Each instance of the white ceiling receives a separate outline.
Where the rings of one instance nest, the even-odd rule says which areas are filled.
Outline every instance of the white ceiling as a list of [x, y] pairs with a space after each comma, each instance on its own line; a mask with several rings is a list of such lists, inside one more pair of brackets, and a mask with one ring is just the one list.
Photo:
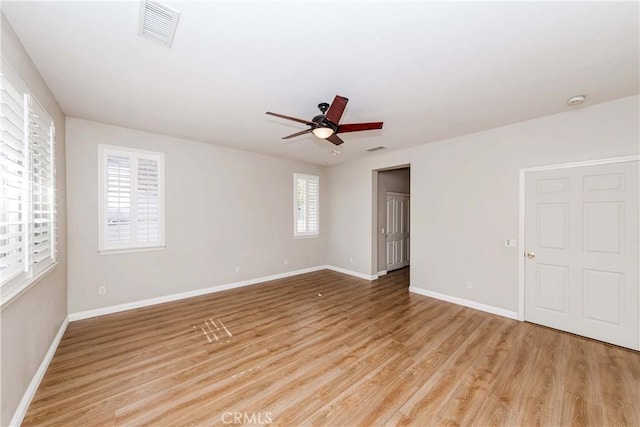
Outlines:
[[[319, 2], [226, 1], [206, 2], [163, 1], [181, 13], [172, 49], [138, 37], [139, 2], [3, 2], [1, 7], [66, 114], [70, 116], [327, 165], [373, 155], [364, 149], [383, 145], [391, 149], [404, 148], [568, 110], [564, 100], [576, 94], [588, 94], [587, 105], [635, 94], [639, 92], [639, 3], [539, 2], [468, 3], [323, 1]], [[330, 156], [333, 145], [310, 135], [285, 141], [279, 139], [306, 126], [265, 115], [266, 110], [311, 120], [319, 102], [331, 102], [336, 93], [351, 99], [341, 122], [385, 121], [384, 129], [343, 135], [342, 156]]]

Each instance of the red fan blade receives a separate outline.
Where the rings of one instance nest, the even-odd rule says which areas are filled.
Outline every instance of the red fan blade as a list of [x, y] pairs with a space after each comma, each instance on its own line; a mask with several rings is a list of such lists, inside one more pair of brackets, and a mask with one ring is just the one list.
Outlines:
[[342, 116], [347, 104], [348, 100], [347, 98], [336, 95], [325, 116], [325, 119], [335, 124], [338, 124], [340, 119]]
[[284, 137], [281, 139], [288, 139], [312, 132], [312, 129], [308, 129], [303, 131], [301, 131]]
[[315, 126], [316, 124], [312, 122], [302, 119], [292, 117], [276, 113], [270, 112], [266, 112], [266, 114], [286, 119], [294, 121], [312, 126]]
[[383, 125], [383, 122], [372, 122], [370, 123], [358, 123], [339, 125], [336, 133], [343, 133], [359, 131], [371, 130], [378, 129], [382, 129]]
[[335, 134], [333, 134], [327, 138], [325, 139], [327, 140], [334, 144], [336, 146], [344, 143], [344, 141]]

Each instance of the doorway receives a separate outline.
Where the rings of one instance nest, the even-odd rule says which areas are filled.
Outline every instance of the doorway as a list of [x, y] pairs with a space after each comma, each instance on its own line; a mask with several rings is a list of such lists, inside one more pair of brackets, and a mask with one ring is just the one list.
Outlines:
[[377, 171], [376, 204], [374, 213], [375, 217], [374, 242], [377, 242], [377, 259], [373, 260], [377, 263], [377, 270], [378, 277], [388, 272], [409, 266], [410, 260], [410, 167], [405, 165], [398, 167]]

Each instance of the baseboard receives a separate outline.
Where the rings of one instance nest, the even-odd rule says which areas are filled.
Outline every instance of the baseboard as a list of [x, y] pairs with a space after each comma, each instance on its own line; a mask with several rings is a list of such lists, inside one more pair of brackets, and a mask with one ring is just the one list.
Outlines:
[[10, 426], [20, 426], [32, 400], [35, 395], [53, 357], [63, 336], [69, 322], [69, 317], [65, 318], [51, 344], [41, 363], [24, 393], [22, 398], [18, 405], [10, 422]]
[[381, 270], [383, 271], [379, 271], [377, 274], [378, 278], [379, 277], [383, 276], [387, 274], [387, 271], [385, 270]]
[[342, 268], [329, 265], [325, 266], [323, 266], [327, 269], [337, 272], [349, 275], [370, 281], [375, 280], [378, 278], [378, 274], [370, 275], [365, 274]]
[[518, 316], [517, 312], [508, 310], [501, 308], [465, 299], [448, 295], [411, 286], [409, 289], [410, 292], [448, 302], [486, 312], [497, 315], [517, 320]]
[[192, 297], [253, 285], [264, 282], [331, 268], [323, 265], [267, 276], [221, 285], [185, 292], [127, 303], [79, 312], [69, 314], [69, 321], [76, 321], [129, 310], [160, 304]]

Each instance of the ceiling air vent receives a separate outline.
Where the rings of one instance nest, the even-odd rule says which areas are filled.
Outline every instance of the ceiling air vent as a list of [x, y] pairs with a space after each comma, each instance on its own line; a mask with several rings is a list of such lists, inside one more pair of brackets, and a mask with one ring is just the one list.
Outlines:
[[381, 146], [377, 146], [379, 147], [375, 147], [367, 149], [366, 151], [371, 152], [372, 152], [385, 149], [387, 147]]
[[179, 12], [176, 11], [155, 1], [147, 0], [141, 2], [141, 13], [138, 34], [142, 37], [153, 41], [167, 47], [171, 47], [179, 17]]

